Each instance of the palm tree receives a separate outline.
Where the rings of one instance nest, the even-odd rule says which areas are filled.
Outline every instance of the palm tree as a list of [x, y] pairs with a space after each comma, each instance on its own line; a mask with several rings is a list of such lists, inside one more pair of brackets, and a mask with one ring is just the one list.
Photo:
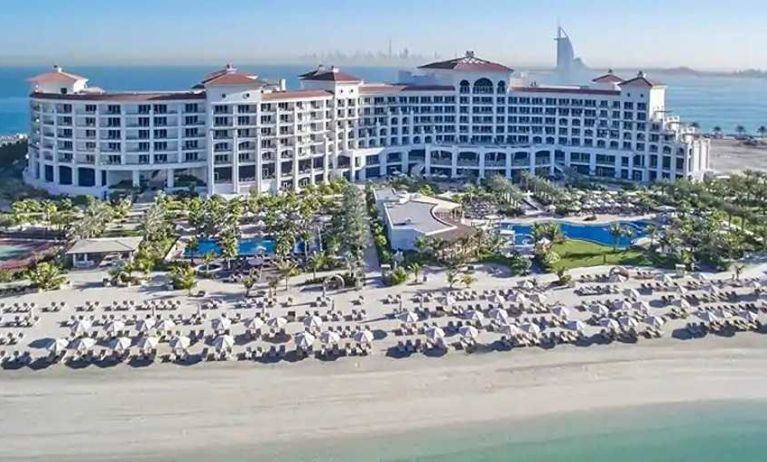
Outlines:
[[241, 281], [246, 291], [245, 293], [245, 297], [249, 297], [251, 291], [257, 280], [257, 277], [252, 269], [251, 272], [246, 276]]
[[695, 121], [690, 124], [691, 127], [697, 130], [700, 129], [700, 124], [696, 121]]
[[762, 139], [763, 138], [767, 135], [767, 126], [761, 125], [757, 130], [757, 131]]
[[194, 267], [194, 258], [200, 247], [200, 243], [198, 237], [194, 236], [188, 242], [186, 247], [190, 254], [191, 264]]
[[740, 280], [741, 275], [745, 268], [746, 267], [742, 264], [735, 264], [733, 268], [734, 272], [734, 276], [735, 280]]
[[289, 281], [290, 277], [294, 276], [298, 271], [298, 266], [291, 260], [286, 259], [282, 259], [275, 262], [275, 268], [280, 276], [280, 278], [285, 280], [285, 290], [287, 291], [289, 287]]
[[182, 263], [175, 265], [170, 269], [169, 274], [170, 280], [173, 287], [178, 290], [185, 289], [191, 293], [191, 289], [196, 285], [195, 271], [191, 265]]
[[209, 270], [209, 266], [216, 258], [216, 254], [211, 250], [204, 254], [202, 259], [205, 266], [205, 271], [208, 272]]
[[747, 132], [746, 128], [742, 125], [737, 125], [735, 129], [736, 132], [739, 137], [743, 137], [746, 133]]
[[449, 267], [451, 268], [448, 268], [446, 273], [447, 281], [449, 288], [453, 289], [454, 285], [458, 282], [458, 274], [459, 274], [457, 269], [453, 267]]
[[418, 281], [418, 276], [423, 267], [422, 263], [417, 262], [413, 262], [408, 266], [409, 271], [413, 273], [415, 282], [417, 283]]
[[656, 225], [652, 224], [649, 224], [645, 229], [650, 238], [650, 249], [654, 248], [655, 241], [657, 234], [658, 230]]
[[474, 276], [468, 273], [463, 273], [460, 278], [462, 284], [466, 286], [466, 288], [470, 288], [477, 280], [478, 279]]
[[722, 129], [720, 126], [716, 126], [714, 127], [713, 128], [713, 132], [716, 138], [717, 137], [721, 137], [722, 133]]
[[326, 252], [315, 252], [309, 257], [308, 262], [313, 274], [313, 279], [317, 280], [317, 271], [321, 270], [328, 265], [330, 260]]
[[613, 252], [617, 252], [617, 247], [620, 239], [623, 235], [624, 231], [622, 226], [618, 223], [614, 223], [610, 225], [608, 230], [613, 239]]
[[41, 290], [50, 290], [57, 289], [67, 282], [66, 276], [62, 273], [60, 268], [53, 263], [45, 262], [41, 262], [32, 269], [29, 273], [28, 278], [32, 282], [33, 286]]

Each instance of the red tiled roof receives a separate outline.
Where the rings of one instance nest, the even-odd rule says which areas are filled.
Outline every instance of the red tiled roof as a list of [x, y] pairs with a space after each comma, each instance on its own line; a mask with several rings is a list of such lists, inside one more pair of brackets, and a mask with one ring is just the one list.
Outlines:
[[39, 83], [48, 84], [46, 83], [70, 84], [80, 80], [88, 80], [87, 78], [77, 75], [65, 72], [55, 65], [53, 71], [41, 74], [28, 79], [27, 81], [31, 83]]
[[617, 84], [622, 82], [625, 80], [620, 77], [614, 74], [612, 70], [609, 70], [608, 73], [593, 79], [592, 82], [599, 83], [612, 83]]
[[515, 92], [546, 93], [580, 94], [607, 95], [617, 95], [621, 93], [617, 90], [597, 89], [593, 88], [555, 87], [528, 86], [526, 87], [512, 87], [511, 90]]
[[475, 57], [473, 52], [467, 51], [465, 57], [457, 58], [451, 60], [441, 61], [419, 66], [419, 69], [441, 69], [462, 71], [477, 72], [487, 71], [490, 72], [513, 72], [513, 69], [501, 64]]
[[238, 73], [225, 73], [225, 74], [213, 77], [204, 82], [204, 85], [208, 86], [225, 85], [248, 85], [261, 83], [254, 76]]
[[453, 91], [455, 87], [448, 85], [420, 85], [398, 84], [373, 84], [369, 85], [364, 85], [360, 87], [361, 93], [384, 93], [391, 92], [414, 91]]
[[316, 81], [350, 82], [361, 82], [361, 79], [349, 74], [343, 72], [339, 69], [334, 67], [327, 69], [320, 67], [313, 71], [303, 74], [299, 76], [301, 80]]
[[640, 71], [637, 76], [631, 79], [622, 81], [618, 84], [621, 86], [641, 86], [650, 87], [659, 86], [660, 84], [656, 82], [653, 82], [646, 78], [643, 72]]
[[292, 99], [307, 99], [326, 98], [332, 97], [332, 93], [322, 90], [297, 90], [293, 91], [281, 91], [262, 94], [262, 101], [276, 101]]
[[133, 102], [140, 101], [165, 101], [188, 100], [204, 100], [206, 96], [205, 92], [168, 92], [112, 93], [81, 93], [69, 94], [45, 93], [33, 92], [30, 97], [36, 99], [61, 100], [94, 101]]

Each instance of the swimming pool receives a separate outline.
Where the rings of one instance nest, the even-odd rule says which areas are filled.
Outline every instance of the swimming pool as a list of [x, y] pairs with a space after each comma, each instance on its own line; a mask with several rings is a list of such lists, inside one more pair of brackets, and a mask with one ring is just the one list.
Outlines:
[[[238, 256], [251, 256], [259, 254], [274, 254], [275, 240], [266, 238], [254, 238], [250, 239], [244, 239], [239, 241]], [[183, 255], [188, 258], [193, 256], [196, 257], [201, 257], [209, 252], [213, 252], [217, 256], [221, 256], [221, 248], [215, 240], [199, 240], [199, 249], [192, 254], [187, 247]]]
[[[616, 222], [596, 224], [586, 224], [566, 222], [558, 222], [563, 234], [570, 239], [576, 239], [589, 241], [609, 246], [613, 246], [614, 240], [609, 231], [610, 226]], [[514, 232], [514, 244], [518, 246], [533, 245], [532, 234], [533, 224], [517, 224], [506, 222], [499, 225], [501, 230], [510, 230]], [[618, 241], [618, 248], [624, 248], [629, 247], [633, 241], [646, 235], [646, 230], [648, 223], [643, 221], [619, 221], [619, 225], [629, 228], [632, 232], [632, 236], [621, 236]]]

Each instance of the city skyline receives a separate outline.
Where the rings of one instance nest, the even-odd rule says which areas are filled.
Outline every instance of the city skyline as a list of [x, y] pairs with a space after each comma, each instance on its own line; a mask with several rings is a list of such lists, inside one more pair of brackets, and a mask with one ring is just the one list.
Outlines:
[[[24, 2], [15, 0], [6, 2], [1, 13], [5, 26], [0, 32], [0, 65], [37, 65], [58, 62], [78, 65], [101, 64], [192, 64], [230, 62], [252, 63], [305, 61], [302, 57], [340, 52], [345, 55], [387, 52], [389, 41], [397, 52], [405, 48], [413, 55], [427, 58], [456, 56], [468, 49], [515, 67], [551, 67], [555, 56], [552, 44], [558, 21], [567, 29], [577, 47], [576, 52], [595, 68], [640, 66], [647, 67], [689, 67], [711, 70], [729, 70], [767, 67], [767, 49], [747, 46], [765, 38], [758, 2], [751, 0], [737, 0], [725, 9], [711, 0], [666, 2], [662, 4], [651, 0], [627, 0], [618, 7], [606, 1], [576, 1], [550, 0], [512, 4], [498, 0], [484, 1], [482, 9], [462, 0], [423, 0], [414, 4], [390, 0], [384, 9], [376, 3], [359, 4], [345, 0], [329, 0], [319, 5], [298, 0], [291, 9], [273, 0], [254, 2], [232, 0], [224, 6], [192, 1], [170, 0], [159, 2], [136, 0], [124, 6], [88, 0]], [[712, 24], [719, 33], [710, 34]]]

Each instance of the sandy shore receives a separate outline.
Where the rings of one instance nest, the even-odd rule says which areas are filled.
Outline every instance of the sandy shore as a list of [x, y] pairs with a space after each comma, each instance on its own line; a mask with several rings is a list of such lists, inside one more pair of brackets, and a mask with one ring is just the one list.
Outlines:
[[713, 139], [711, 146], [711, 168], [721, 173], [740, 172], [747, 169], [767, 171], [767, 146], [748, 146], [738, 141], [731, 139]]
[[235, 447], [254, 448], [266, 443], [305, 442], [310, 439], [358, 436], [502, 419], [521, 419], [563, 412], [661, 403], [737, 399], [767, 399], [767, 335], [741, 334], [733, 338], [711, 337], [690, 342], [668, 339], [636, 345], [617, 344], [600, 347], [558, 347], [553, 352], [535, 349], [468, 357], [458, 353], [442, 359], [416, 358], [397, 360], [379, 357], [333, 363], [306, 362], [290, 365], [222, 364], [200, 367], [157, 366], [145, 369], [59, 370], [0, 372], [0, 460], [170, 460], [182, 457], [181, 448], [196, 457]]

